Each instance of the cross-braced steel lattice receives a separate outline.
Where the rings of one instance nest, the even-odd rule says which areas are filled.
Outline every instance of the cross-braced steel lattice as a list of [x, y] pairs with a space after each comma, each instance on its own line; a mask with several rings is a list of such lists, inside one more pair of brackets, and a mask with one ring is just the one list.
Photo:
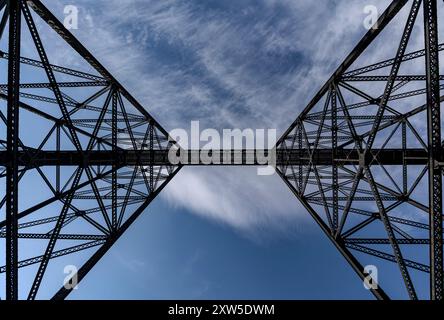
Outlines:
[[[9, 40], [8, 52], [1, 52], [0, 57], [8, 62], [8, 76], [7, 85], [0, 85], [0, 98], [6, 102], [0, 113], [6, 129], [6, 139], [2, 138], [1, 163], [3, 167], [1, 176], [6, 182], [6, 192], [0, 204], [6, 215], [0, 223], [0, 236], [6, 239], [6, 264], [0, 268], [0, 273], [6, 273], [6, 293], [8, 299], [18, 299], [18, 269], [35, 265], [29, 285], [21, 283], [20, 290], [27, 290], [27, 299], [35, 298], [51, 259], [93, 248], [98, 248], [78, 271], [79, 281], [87, 273], [144, 210], [180, 168], [158, 160], [157, 152], [169, 149], [168, 134], [147, 112], [63, 26], [39, 1], [2, 1], [0, 6], [4, 9], [1, 32], [3, 31], [9, 16]], [[83, 69], [87, 63], [91, 72], [82, 72], [50, 63], [50, 54], [43, 44], [44, 39], [37, 26], [36, 19], [44, 20], [72, 49], [65, 54], [67, 59], [75, 52], [82, 58]], [[35, 46], [34, 53], [35, 59], [22, 57], [20, 50], [21, 39], [27, 35]], [[68, 292], [63, 288], [54, 297], [64, 298]], [[26, 196], [26, 203], [19, 203], [19, 192]], [[29, 72], [20, 72], [27, 67]], [[24, 81], [25, 76], [33, 78]]]
[[[427, 280], [418, 273], [430, 274], [430, 298], [443, 300], [442, 203], [442, 157], [440, 105], [444, 78], [439, 69], [439, 53], [444, 47], [438, 43], [437, 1], [394, 1], [380, 18], [375, 29], [370, 30], [278, 142], [278, 150], [303, 150], [308, 163], [295, 165], [290, 161], [278, 167], [278, 172], [320, 226], [362, 279], [368, 277], [360, 260], [375, 262], [362, 254], [393, 262], [397, 265], [400, 275], [399, 283], [403, 283], [411, 300], [418, 297], [416, 286]], [[376, 42], [383, 32], [392, 37], [396, 32], [403, 31], [390, 52], [390, 44]], [[318, 163], [317, 154], [329, 151], [329, 162]], [[387, 295], [380, 286], [371, 289], [378, 298], [387, 298]], [[416, 51], [407, 51], [412, 38], [418, 39]], [[387, 30], [397, 15], [399, 28]], [[390, 59], [378, 61], [383, 51]]]
[[[90, 53], [39, 0], [0, 0], [0, 62], [1, 66], [0, 95], [0, 179], [5, 182], [0, 201], [0, 234], [6, 250], [0, 272], [5, 278], [6, 299], [36, 298], [42, 286], [50, 287], [51, 269], [68, 264], [82, 265], [75, 276], [80, 282], [182, 167], [168, 161], [168, 151], [174, 143], [168, 134], [128, 92]], [[380, 269], [397, 267], [389, 274], [400, 274], [395, 284], [405, 286], [409, 298], [443, 299], [442, 202], [442, 151], [440, 106], [444, 77], [439, 61], [444, 45], [438, 42], [438, 4], [436, 0], [405, 0], [392, 2], [378, 20], [278, 142], [275, 150], [277, 172], [361, 278], [369, 280], [365, 265], [374, 264]], [[372, 282], [370, 288], [377, 298], [388, 299], [390, 294], [382, 289], [384, 284]], [[64, 286], [54, 293], [53, 299], [64, 299], [73, 288]], [[228, 151], [230, 158], [240, 155], [242, 165], [246, 150]], [[429, 288], [427, 296], [419, 294], [418, 287]]]

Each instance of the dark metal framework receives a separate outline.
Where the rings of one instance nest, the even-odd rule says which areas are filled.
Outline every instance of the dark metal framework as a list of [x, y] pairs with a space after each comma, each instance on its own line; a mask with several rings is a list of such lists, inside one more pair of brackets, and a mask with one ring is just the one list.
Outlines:
[[[379, 27], [369, 31], [278, 142], [278, 150], [304, 150], [309, 163], [278, 165], [278, 172], [287, 184], [362, 279], [368, 277], [361, 261], [374, 262], [369, 256], [394, 262], [399, 269], [400, 279], [411, 299], [418, 299], [417, 287], [426, 280], [420, 273], [428, 274], [430, 278], [430, 299], [443, 300], [442, 223], [442, 156], [440, 104], [443, 98], [440, 94], [444, 88], [439, 67], [439, 52], [443, 50], [443, 45], [438, 43], [438, 33], [437, 0], [414, 1], [393, 1], [377, 22]], [[381, 44], [375, 43], [382, 32], [402, 13], [409, 9], [400, 41], [389, 59], [369, 64], [361, 61], [377, 56]], [[409, 53], [407, 47], [415, 29], [424, 30], [424, 47]], [[380, 158], [387, 148], [391, 154], [401, 153], [398, 163], [388, 163]], [[331, 150], [332, 157], [329, 164], [317, 162], [316, 155], [322, 150]], [[380, 285], [372, 290], [377, 298], [384, 299], [388, 297]], [[417, 21], [423, 7], [424, 26], [420, 26]], [[425, 154], [415, 156], [409, 155], [417, 147]], [[344, 158], [350, 159], [347, 153], [353, 155], [354, 163], [344, 163]], [[400, 74], [420, 70], [417, 65], [422, 65], [422, 72], [414, 74]], [[423, 164], [410, 162], [421, 158], [427, 162]]]
[[[19, 299], [19, 288], [29, 300], [36, 298], [51, 265], [65, 256], [82, 265], [76, 276], [80, 282], [147, 207], [182, 167], [168, 162], [168, 152], [175, 143], [152, 117], [39, 0], [0, 0], [0, 38], [8, 30], [7, 52], [0, 51], [0, 60], [5, 83], [0, 85], [0, 120], [3, 124], [0, 139], [0, 179], [5, 179], [4, 195], [0, 200], [0, 237], [5, 240], [6, 252], [0, 274], [6, 275], [6, 299]], [[378, 20], [377, 26], [368, 32], [277, 143], [275, 150], [277, 172], [362, 280], [368, 278], [364, 265], [372, 263], [385, 268], [396, 267], [410, 299], [422, 298], [416, 289], [429, 279], [430, 293], [425, 298], [443, 301], [442, 151], [440, 106], [444, 79], [438, 60], [444, 44], [439, 44], [437, 0], [401, 0], [392, 2]], [[382, 32], [399, 20], [406, 14], [400, 40], [389, 58], [368, 63], [381, 50], [372, 51]], [[48, 28], [82, 63], [69, 67], [54, 63], [44, 45], [46, 34], [37, 26]], [[238, 165], [257, 165], [258, 161], [251, 150], [220, 150], [213, 153]], [[20, 45], [26, 35], [34, 45], [35, 58], [21, 56]], [[409, 41], [416, 30], [423, 30], [422, 47], [409, 52]], [[376, 298], [388, 300], [389, 296], [379, 284], [371, 289]], [[72, 289], [64, 286], [54, 294], [54, 299], [65, 299]], [[19, 282], [20, 270], [29, 270], [33, 280], [29, 283]], [[30, 198], [20, 202], [19, 192]], [[74, 258], [79, 251], [86, 253], [80, 258]], [[423, 25], [417, 22], [422, 15]]]

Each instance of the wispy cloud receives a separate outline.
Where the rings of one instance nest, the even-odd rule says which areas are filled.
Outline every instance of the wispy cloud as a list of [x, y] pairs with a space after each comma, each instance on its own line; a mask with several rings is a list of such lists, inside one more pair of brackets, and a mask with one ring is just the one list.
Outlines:
[[[290, 124], [366, 31], [363, 26], [364, 8], [369, 1], [326, 1], [321, 5], [316, 1], [270, 0], [246, 1], [192, 1], [170, 0], [157, 1], [139, 0], [128, 1], [110, 0], [87, 1], [83, 0], [70, 0], [80, 8], [80, 29], [74, 32], [85, 44], [149, 111], [169, 130], [180, 127], [187, 129], [191, 120], [201, 120], [201, 127], [222, 128], [275, 128], [282, 133]], [[173, 205], [184, 207], [200, 215], [234, 227], [239, 230], [262, 230], [270, 228], [282, 230], [296, 223], [294, 218], [306, 214], [278, 177], [257, 177], [254, 170], [241, 170], [234, 168], [185, 168], [162, 194]], [[382, 12], [390, 1], [374, 0], [373, 4]], [[379, 53], [383, 57], [385, 53], [382, 48]], [[48, 6], [58, 6], [50, 2]]]
[[256, 176], [256, 169], [234, 168], [229, 169], [223, 168], [186, 168], [179, 173], [174, 182], [165, 189], [164, 195], [172, 205], [189, 208], [194, 212], [202, 216], [234, 227], [240, 231], [255, 231], [247, 234], [254, 237], [258, 235], [257, 231], [278, 231], [285, 232], [290, 231], [287, 226], [294, 225], [300, 218], [300, 206], [291, 193], [277, 176]]
[[270, 0], [221, 3], [217, 1], [195, 2], [171, 0], [161, 1], [97, 1], [93, 7], [90, 2], [79, 0], [82, 24], [76, 33], [118, 78], [123, 81], [153, 114], [169, 129], [186, 124], [190, 120], [200, 120], [210, 127], [245, 127], [276, 128], [283, 131], [354, 45], [357, 38], [366, 32], [362, 24], [365, 1], [328, 1], [324, 6], [308, 1], [276, 1]]

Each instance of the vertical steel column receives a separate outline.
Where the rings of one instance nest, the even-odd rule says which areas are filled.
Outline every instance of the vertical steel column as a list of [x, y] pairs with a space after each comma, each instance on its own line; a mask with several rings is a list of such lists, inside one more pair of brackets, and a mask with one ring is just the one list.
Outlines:
[[18, 203], [18, 184], [19, 180], [18, 173], [19, 119], [19, 95], [20, 73], [20, 47], [21, 19], [20, 0], [10, 0], [8, 8], [9, 12], [9, 49], [8, 72], [8, 91], [7, 114], [7, 150], [9, 158], [9, 163], [7, 169], [6, 194], [6, 296], [7, 300], [18, 300]]
[[[301, 195], [302, 194], [303, 186], [303, 165], [301, 164], [299, 164], [298, 173], [298, 191]], [[297, 140], [298, 148], [299, 150], [303, 150], [303, 149], [302, 128], [303, 124], [301, 120], [297, 129], [297, 136], [298, 142]]]
[[338, 175], [338, 167], [335, 161], [336, 157], [337, 149], [338, 129], [337, 118], [337, 100], [336, 91], [334, 87], [331, 90], [331, 113], [332, 143], [332, 185], [333, 207], [333, 234], [336, 234], [338, 227], [339, 212], [338, 207], [339, 188]]
[[403, 160], [403, 195], [407, 197], [408, 191], [408, 168], [406, 156], [407, 144], [407, 119], [402, 122], [402, 140]]
[[[61, 151], [61, 128], [60, 124], [57, 123], [56, 126], [56, 151], [59, 152]], [[61, 171], [60, 165], [57, 165], [56, 168], [56, 189], [57, 193], [60, 193], [61, 191], [60, 179]]]
[[437, 4], [437, 0], [424, 0], [424, 21], [426, 61], [427, 91], [427, 111], [429, 162], [428, 166], [429, 172], [429, 179], [430, 245], [430, 298], [433, 300], [443, 300], [443, 252], [442, 219], [442, 180], [441, 169], [439, 163], [441, 160], [441, 141], [440, 94], [439, 71], [438, 32]]
[[[154, 161], [154, 153], [152, 152], [154, 149], [154, 125], [152, 121], [150, 121], [149, 124], [149, 149], [151, 152], [151, 163], [155, 162]], [[150, 193], [154, 192], [155, 187], [154, 184], [154, 168], [152, 164], [149, 167], [149, 181], [150, 189], [149, 191]]]
[[[118, 187], [117, 172], [117, 164], [113, 164], [112, 169], [113, 169], [112, 178], [112, 226], [114, 232], [117, 228], [117, 192]], [[114, 156], [117, 152], [118, 147], [117, 144], [118, 137], [117, 114], [117, 102], [118, 104], [117, 95], [117, 90], [112, 95], [112, 149]]]

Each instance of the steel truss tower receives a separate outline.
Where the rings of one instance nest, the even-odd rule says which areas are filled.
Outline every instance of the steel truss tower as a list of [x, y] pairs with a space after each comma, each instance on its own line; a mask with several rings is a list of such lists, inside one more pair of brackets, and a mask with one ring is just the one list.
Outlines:
[[[2, 82], [0, 86], [0, 179], [4, 182], [0, 202], [0, 236], [6, 249], [0, 273], [5, 277], [6, 299], [38, 298], [39, 287], [50, 290], [51, 272], [67, 264], [83, 265], [74, 276], [80, 282], [147, 207], [182, 167], [168, 162], [168, 151], [175, 143], [160, 125], [39, 0], [0, 0], [0, 57]], [[444, 77], [439, 62], [444, 46], [438, 39], [438, 4], [436, 0], [398, 0], [391, 4], [276, 144], [277, 172], [362, 280], [367, 279], [376, 298], [389, 299], [383, 283], [375, 283], [365, 266], [373, 264], [400, 276], [391, 278], [393, 288], [405, 287], [408, 297], [443, 300], [442, 149], [440, 107]], [[73, 288], [65, 286], [54, 292], [54, 299], [65, 299]], [[241, 164], [245, 164], [245, 150], [226, 151], [231, 158], [240, 156]], [[425, 297], [418, 288], [428, 288]]]

